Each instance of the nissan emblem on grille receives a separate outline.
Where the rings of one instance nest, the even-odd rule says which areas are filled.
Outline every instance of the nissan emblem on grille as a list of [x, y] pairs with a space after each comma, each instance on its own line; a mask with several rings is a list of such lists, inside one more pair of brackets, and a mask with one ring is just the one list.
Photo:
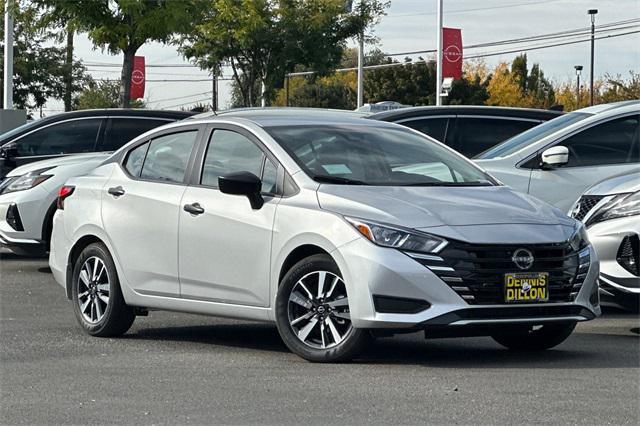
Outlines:
[[532, 253], [528, 250], [523, 248], [519, 248], [513, 253], [512, 260], [517, 267], [523, 270], [529, 269], [533, 265], [534, 257]]

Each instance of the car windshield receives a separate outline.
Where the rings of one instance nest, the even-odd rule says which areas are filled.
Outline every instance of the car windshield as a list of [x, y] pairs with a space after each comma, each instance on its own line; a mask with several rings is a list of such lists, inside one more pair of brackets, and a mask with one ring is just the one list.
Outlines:
[[29, 129], [40, 123], [37, 121], [31, 121], [24, 124], [7, 132], [0, 134], [0, 145], [4, 144], [4, 143], [10, 139], [15, 135], [21, 132]]
[[519, 134], [475, 156], [474, 159], [490, 159], [508, 156], [533, 143], [538, 141], [551, 134], [557, 130], [570, 125], [591, 116], [591, 114], [573, 112], [558, 117], [543, 123]]
[[487, 186], [497, 184], [492, 178], [465, 159], [430, 139], [407, 129], [399, 127], [356, 125], [344, 125], [304, 125], [267, 127], [267, 131], [293, 158], [308, 175], [318, 182], [348, 185], [418, 186]]

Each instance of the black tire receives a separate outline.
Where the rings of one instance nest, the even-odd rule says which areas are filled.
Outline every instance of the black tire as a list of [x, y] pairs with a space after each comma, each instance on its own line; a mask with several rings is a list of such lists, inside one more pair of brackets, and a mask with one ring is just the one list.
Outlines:
[[[94, 243], [84, 248], [74, 265], [72, 280], [72, 301], [74, 313], [83, 330], [92, 336], [103, 337], [110, 337], [122, 335], [130, 328], [135, 319], [135, 314], [133, 308], [126, 305], [120, 287], [117, 272], [112, 258], [104, 244], [100, 243]], [[108, 278], [108, 302], [100, 320], [93, 322], [88, 321], [81, 311], [79, 299], [81, 282], [80, 275], [83, 266], [88, 259], [98, 258], [103, 262]]]
[[369, 330], [363, 329], [351, 328], [337, 345], [325, 349], [309, 346], [300, 339], [290, 323], [289, 314], [289, 298], [296, 283], [304, 277], [317, 271], [327, 271], [342, 279], [339, 269], [331, 257], [325, 254], [309, 256], [295, 264], [286, 274], [282, 280], [279, 287], [276, 300], [276, 322], [279, 333], [286, 346], [294, 353], [311, 362], [342, 362], [351, 360], [365, 349], [371, 338]]
[[549, 349], [554, 347], [565, 341], [572, 333], [576, 326], [575, 322], [570, 323], [552, 324], [544, 325], [534, 330], [531, 326], [509, 330], [502, 333], [496, 333], [491, 336], [495, 341], [508, 349], [522, 351], [537, 351]]

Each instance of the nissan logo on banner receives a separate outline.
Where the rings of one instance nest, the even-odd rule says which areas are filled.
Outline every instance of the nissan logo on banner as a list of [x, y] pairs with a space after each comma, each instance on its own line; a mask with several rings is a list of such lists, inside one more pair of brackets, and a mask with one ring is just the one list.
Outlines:
[[457, 79], [461, 79], [462, 75], [462, 63], [463, 49], [460, 29], [450, 28], [443, 28], [443, 45], [442, 74], [443, 78], [450, 77]]
[[145, 58], [142, 56], [135, 56], [134, 58], [133, 69], [131, 77], [130, 94], [130, 99], [138, 99], [144, 97], [145, 87]]

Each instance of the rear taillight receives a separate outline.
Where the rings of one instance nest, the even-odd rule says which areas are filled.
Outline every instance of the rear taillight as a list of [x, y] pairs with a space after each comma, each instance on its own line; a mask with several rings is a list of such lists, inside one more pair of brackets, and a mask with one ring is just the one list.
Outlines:
[[75, 188], [74, 186], [69, 186], [65, 185], [60, 188], [57, 201], [57, 208], [61, 210], [65, 209], [64, 208], [64, 200], [70, 196], [74, 192]]

